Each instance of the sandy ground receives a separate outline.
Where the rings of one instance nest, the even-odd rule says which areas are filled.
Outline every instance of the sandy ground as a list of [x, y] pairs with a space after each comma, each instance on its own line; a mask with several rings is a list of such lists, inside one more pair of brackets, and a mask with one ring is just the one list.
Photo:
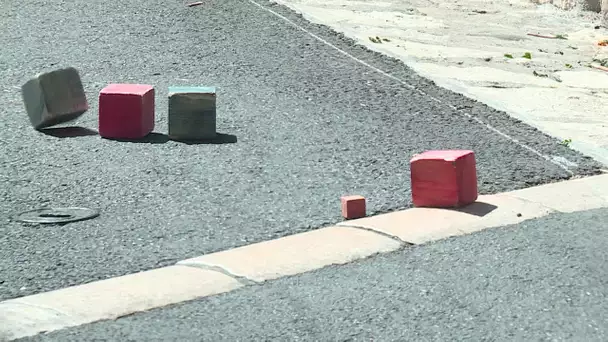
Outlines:
[[[603, 26], [600, 14], [578, 9], [564, 11], [550, 4], [536, 4], [526, 0], [494, 1], [454, 0], [440, 1], [418, 0], [352, 1], [344, 0], [276, 0], [316, 23], [326, 25], [374, 50], [400, 59], [420, 74], [433, 80], [439, 85], [468, 96], [503, 111], [553, 136], [574, 148], [608, 165], [608, 72], [589, 67], [604, 62], [608, 67], [608, 47], [598, 46], [598, 42], [608, 38], [608, 30]], [[566, 39], [548, 39], [528, 35], [528, 33], [562, 37]], [[530, 58], [522, 57], [528, 53]]]

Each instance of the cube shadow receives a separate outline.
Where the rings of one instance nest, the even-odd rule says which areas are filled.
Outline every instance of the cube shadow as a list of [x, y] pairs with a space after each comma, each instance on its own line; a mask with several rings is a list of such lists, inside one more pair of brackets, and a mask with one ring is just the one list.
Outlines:
[[99, 135], [97, 131], [87, 128], [79, 126], [69, 126], [67, 127], [56, 127], [40, 129], [38, 131], [46, 135], [47, 135], [59, 138], [64, 138], [79, 137]]
[[483, 202], [477, 201], [463, 207], [457, 208], [451, 208], [451, 210], [457, 211], [481, 217], [485, 216], [495, 210], [498, 206]]
[[189, 145], [208, 144], [223, 144], [236, 143], [238, 138], [234, 135], [230, 134], [217, 133], [216, 137], [211, 139], [201, 140], [192, 140], [172, 139], [167, 135], [163, 133], [153, 132], [142, 138], [136, 139], [108, 138], [104, 139], [121, 142], [140, 143], [161, 144], [165, 143], [169, 141], [173, 141]]

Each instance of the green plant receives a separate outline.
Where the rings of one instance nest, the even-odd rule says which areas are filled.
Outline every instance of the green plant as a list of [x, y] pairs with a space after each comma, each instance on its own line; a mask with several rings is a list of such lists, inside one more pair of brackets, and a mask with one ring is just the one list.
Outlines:
[[605, 59], [593, 59], [593, 62], [595, 62], [599, 64], [604, 67], [608, 67], [608, 58], [603, 58]]
[[522, 57], [527, 59], [531, 59], [532, 57], [530, 52], [525, 52], [523, 56]]
[[567, 147], [571, 144], [572, 140], [573, 139], [566, 139], [561, 142], [559, 143], [562, 145]]
[[386, 38], [381, 38], [377, 36], [375, 37], [370, 37], [372, 36], [368, 37], [370, 41], [374, 42], [372, 43], [377, 43], [381, 44], [383, 41], [386, 42], [390, 42], [390, 39]]

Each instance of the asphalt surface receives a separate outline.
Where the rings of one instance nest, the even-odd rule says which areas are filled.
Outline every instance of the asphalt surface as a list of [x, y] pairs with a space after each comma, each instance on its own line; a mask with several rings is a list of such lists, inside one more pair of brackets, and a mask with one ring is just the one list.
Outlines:
[[42, 335], [24, 341], [331, 341], [608, 341], [608, 250], [607, 209], [569, 214], [559, 214], [515, 225], [413, 247], [343, 266], [336, 266], [239, 290], [222, 295], [138, 314], [114, 321], [107, 321]]
[[[247, 1], [205, 1], [204, 5], [190, 8], [179, 1], [153, 0], [105, 1], [0, 1], [0, 77], [0, 146], [0, 299], [11, 298], [163, 266], [185, 258], [296, 233], [340, 221], [339, 196], [358, 193], [368, 198], [369, 214], [410, 207], [409, 160], [412, 155], [429, 149], [473, 149], [477, 155], [480, 193], [502, 192], [570, 177], [567, 172], [453, 110], [450, 105], [461, 108], [546, 155], [571, 162], [574, 174], [594, 174], [598, 165], [530, 127], [490, 108], [439, 88], [396, 61], [368, 51], [328, 29], [312, 25], [282, 7], [272, 7], [342, 49], [444, 101], [437, 102], [349, 58]], [[22, 104], [19, 86], [38, 73], [72, 65], [80, 71], [92, 109], [77, 122], [82, 129], [44, 134], [32, 130]], [[139, 143], [104, 140], [84, 129], [97, 129], [97, 94], [107, 83], [152, 83], [156, 88], [156, 133]], [[218, 132], [228, 135], [224, 143], [191, 145], [167, 141], [167, 89], [169, 85], [210, 85], [218, 87]], [[93, 220], [61, 226], [30, 226], [11, 220], [18, 212], [46, 206], [82, 206], [100, 209], [101, 215]]]

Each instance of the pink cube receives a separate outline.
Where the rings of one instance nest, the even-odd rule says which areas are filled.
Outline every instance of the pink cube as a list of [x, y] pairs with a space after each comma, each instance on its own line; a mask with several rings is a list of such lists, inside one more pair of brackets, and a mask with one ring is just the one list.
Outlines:
[[110, 84], [101, 90], [99, 97], [99, 135], [105, 138], [118, 139], [134, 139], [143, 138], [154, 130], [155, 95], [153, 86], [140, 84]]
[[445, 150], [441, 151], [428, 151], [418, 155], [411, 159], [411, 186], [413, 203], [417, 207], [453, 208], [465, 206], [476, 201], [478, 196], [476, 165], [474, 152], [467, 150]]
[[352, 219], [361, 218], [366, 216], [366, 202], [364, 197], [356, 195], [351, 196], [341, 196], [341, 202], [342, 216], [346, 219]]

